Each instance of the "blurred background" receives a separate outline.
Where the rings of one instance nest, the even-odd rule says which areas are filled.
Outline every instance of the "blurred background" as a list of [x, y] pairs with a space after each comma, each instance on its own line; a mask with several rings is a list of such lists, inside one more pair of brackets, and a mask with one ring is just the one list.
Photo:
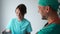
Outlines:
[[[2, 34], [2, 31], [5, 30], [5, 29], [7, 25], [11, 19], [16, 17], [15, 10], [15, 9], [18, 5], [23, 3], [24, 4], [26, 5], [27, 9], [27, 15], [26, 13], [25, 18], [29, 20], [31, 23], [32, 28], [33, 30], [31, 34], [36, 34], [36, 32], [40, 30], [42, 28], [44, 27], [42, 26], [46, 25], [44, 24], [48, 22], [46, 20], [42, 20], [41, 17], [40, 13], [38, 13], [38, 0], [0, 0], [0, 34]], [[59, 13], [59, 12], [58, 11], [58, 13]], [[60, 1], [60, 0], [59, 0], [59, 1]]]

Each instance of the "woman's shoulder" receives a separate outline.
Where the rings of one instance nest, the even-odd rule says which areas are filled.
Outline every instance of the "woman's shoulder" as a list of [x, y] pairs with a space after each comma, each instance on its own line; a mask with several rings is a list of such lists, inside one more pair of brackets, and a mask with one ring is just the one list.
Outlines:
[[24, 19], [26, 22], [30, 22], [28, 19], [24, 18]]
[[28, 19], [24, 18], [25, 23], [30, 24], [30, 21]]
[[16, 20], [18, 18], [12, 18], [12, 20]]
[[13, 18], [9, 20], [12, 21], [12, 22], [17, 20], [15, 19], [17, 18]]

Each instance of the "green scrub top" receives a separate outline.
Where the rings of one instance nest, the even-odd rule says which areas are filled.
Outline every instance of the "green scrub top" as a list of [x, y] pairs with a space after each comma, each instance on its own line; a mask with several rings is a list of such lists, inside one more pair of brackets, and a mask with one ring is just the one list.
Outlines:
[[49, 25], [47, 25], [47, 26], [42, 28], [38, 33], [39, 34], [60, 34], [60, 24], [53, 23]]
[[31, 32], [32, 30], [32, 28], [30, 22], [26, 19], [25, 18], [20, 21], [20, 22], [15, 18], [11, 20], [7, 26], [6, 29], [10, 29], [12, 33], [13, 34], [26, 34], [26, 32]]

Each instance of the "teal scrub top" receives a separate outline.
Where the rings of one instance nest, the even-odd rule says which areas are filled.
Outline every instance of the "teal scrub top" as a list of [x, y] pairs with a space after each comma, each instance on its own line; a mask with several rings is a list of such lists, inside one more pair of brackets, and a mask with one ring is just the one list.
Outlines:
[[47, 26], [42, 28], [38, 33], [39, 34], [60, 34], [60, 24], [53, 23], [48, 25]]
[[26, 19], [25, 18], [20, 21], [20, 22], [15, 18], [11, 20], [7, 26], [6, 29], [10, 29], [12, 33], [13, 34], [26, 34], [26, 32], [31, 32], [32, 30], [32, 28], [30, 22]]

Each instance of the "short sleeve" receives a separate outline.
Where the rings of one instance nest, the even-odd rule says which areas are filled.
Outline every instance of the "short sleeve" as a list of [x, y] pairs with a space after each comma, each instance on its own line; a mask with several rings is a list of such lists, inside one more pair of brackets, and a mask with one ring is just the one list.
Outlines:
[[6, 29], [10, 29], [11, 31], [12, 21], [13, 20], [10, 20], [6, 28]]
[[27, 32], [31, 32], [32, 30], [31, 24], [29, 23], [27, 27]]

